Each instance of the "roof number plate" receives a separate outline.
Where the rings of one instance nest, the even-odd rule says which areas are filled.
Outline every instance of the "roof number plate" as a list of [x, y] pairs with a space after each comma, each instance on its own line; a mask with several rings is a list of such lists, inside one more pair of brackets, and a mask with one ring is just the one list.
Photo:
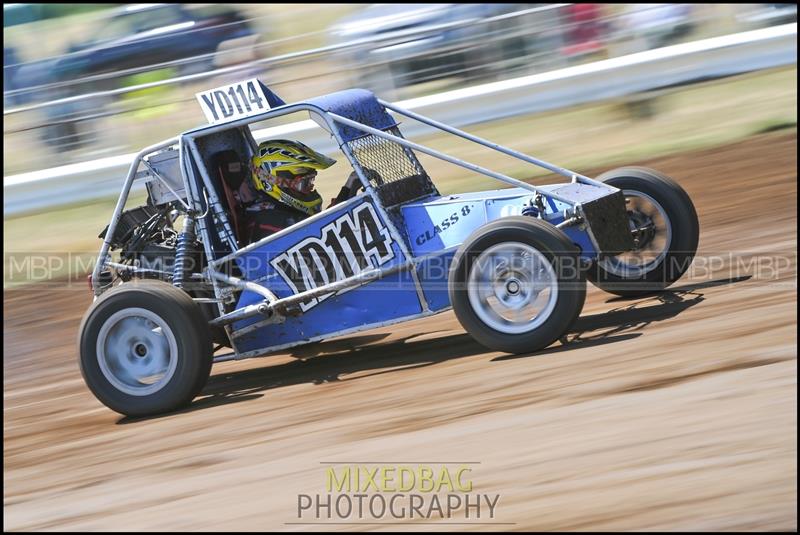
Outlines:
[[215, 124], [227, 122], [242, 118], [259, 114], [269, 110], [270, 106], [258, 80], [251, 79], [209, 90], [196, 94], [197, 99], [209, 124]]

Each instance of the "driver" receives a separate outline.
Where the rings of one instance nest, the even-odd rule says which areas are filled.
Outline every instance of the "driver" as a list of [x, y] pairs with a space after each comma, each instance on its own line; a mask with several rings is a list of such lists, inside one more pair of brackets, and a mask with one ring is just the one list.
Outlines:
[[251, 180], [243, 182], [238, 192], [239, 201], [245, 207], [245, 221], [250, 243], [288, 227], [297, 222], [321, 211], [322, 198], [314, 188], [314, 180], [318, 170], [326, 169], [336, 163], [334, 159], [317, 152], [300, 142], [279, 139], [262, 142], [251, 160]]

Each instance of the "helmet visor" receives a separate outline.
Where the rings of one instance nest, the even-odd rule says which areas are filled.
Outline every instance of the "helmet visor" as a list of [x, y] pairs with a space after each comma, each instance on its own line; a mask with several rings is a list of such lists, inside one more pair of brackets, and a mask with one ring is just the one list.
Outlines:
[[284, 170], [275, 172], [280, 186], [305, 194], [310, 193], [314, 188], [314, 182], [317, 172], [315, 169], [307, 168], [298, 168], [297, 170], [302, 172], [302, 174], [295, 174], [289, 171]]

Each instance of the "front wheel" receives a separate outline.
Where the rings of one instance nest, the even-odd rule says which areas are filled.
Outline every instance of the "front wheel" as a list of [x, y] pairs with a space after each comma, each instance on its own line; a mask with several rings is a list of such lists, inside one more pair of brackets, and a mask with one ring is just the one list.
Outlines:
[[480, 227], [464, 243], [454, 257], [449, 278], [449, 296], [456, 316], [467, 332], [483, 345], [493, 350], [514, 353], [534, 352], [548, 346], [563, 335], [580, 314], [586, 296], [586, 285], [579, 262], [578, 249], [562, 231], [543, 221], [526, 216], [514, 216], [499, 219]]
[[79, 344], [81, 372], [89, 388], [101, 402], [116, 412], [130, 416], [145, 416], [171, 411], [188, 404], [200, 391], [208, 379], [213, 360], [211, 340], [207, 323], [200, 309], [188, 294], [166, 282], [149, 280], [138, 280], [122, 284], [106, 292], [93, 304], [84, 317], [81, 327]]
[[629, 223], [636, 247], [633, 251], [595, 261], [587, 273], [587, 278], [601, 289], [617, 295], [633, 297], [663, 290], [681, 277], [688, 269], [696, 253], [699, 239], [699, 225], [697, 213], [689, 196], [673, 179], [652, 169], [640, 167], [625, 167], [610, 171], [600, 176], [598, 180], [622, 190], [625, 197]]

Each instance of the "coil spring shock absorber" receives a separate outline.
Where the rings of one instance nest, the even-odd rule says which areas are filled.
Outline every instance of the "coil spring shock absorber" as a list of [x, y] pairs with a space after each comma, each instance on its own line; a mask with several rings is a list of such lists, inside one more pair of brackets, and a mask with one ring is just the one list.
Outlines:
[[194, 213], [187, 213], [184, 219], [184, 223], [183, 228], [177, 239], [173, 278], [173, 283], [176, 287], [183, 288], [186, 283], [190, 278], [194, 261], [196, 257], [196, 236], [195, 229], [196, 221]]
[[528, 205], [524, 206], [521, 213], [526, 216], [537, 217], [537, 218], [541, 217], [545, 212], [545, 208], [543, 200], [541, 194], [536, 194], [534, 198], [531, 199]]

